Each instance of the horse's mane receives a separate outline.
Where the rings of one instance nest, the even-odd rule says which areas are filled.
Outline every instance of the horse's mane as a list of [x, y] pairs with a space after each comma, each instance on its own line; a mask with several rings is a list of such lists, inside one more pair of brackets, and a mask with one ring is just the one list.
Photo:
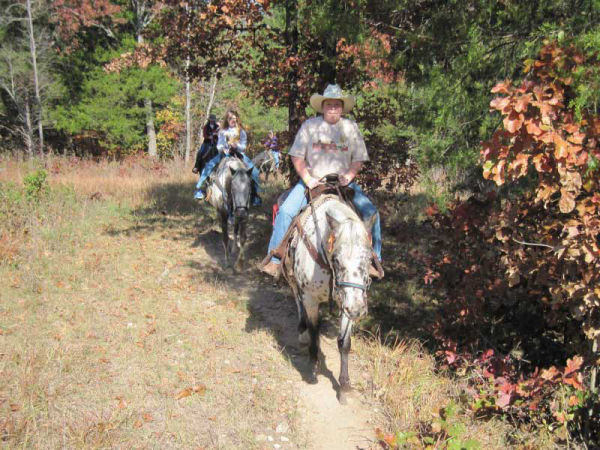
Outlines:
[[369, 235], [364, 223], [353, 209], [346, 204], [338, 200], [339, 201], [331, 201], [323, 204], [323, 209], [326, 215], [328, 214], [336, 220], [339, 224], [335, 230], [329, 230], [334, 233], [332, 252], [333, 254], [340, 246], [346, 244], [351, 244], [347, 246], [354, 251], [360, 251], [365, 253], [364, 257], [370, 257], [371, 244], [369, 239]]
[[[352, 207], [340, 200], [337, 196], [325, 194], [317, 199], [313, 203], [319, 229], [319, 233], [314, 233], [316, 247], [327, 248], [330, 244], [326, 242], [318, 242], [319, 238], [326, 241], [334, 231], [334, 250], [343, 244], [350, 244], [356, 251], [360, 250], [365, 252], [365, 257], [370, 257], [371, 247], [368, 233], [364, 223]], [[314, 230], [315, 225], [310, 205], [302, 225], [308, 230]], [[331, 230], [327, 216], [327, 214], [340, 224], [336, 230]]]

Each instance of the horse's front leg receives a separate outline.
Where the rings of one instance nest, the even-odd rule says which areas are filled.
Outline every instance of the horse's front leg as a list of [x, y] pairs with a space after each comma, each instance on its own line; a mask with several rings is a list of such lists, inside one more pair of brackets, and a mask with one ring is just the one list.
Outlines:
[[339, 399], [340, 403], [344, 404], [347, 402], [346, 395], [351, 389], [348, 367], [348, 359], [351, 346], [351, 338], [353, 322], [343, 313], [340, 324], [340, 333], [338, 337], [338, 347], [340, 354], [340, 373], [339, 380], [340, 386]]
[[229, 266], [230, 258], [229, 240], [228, 231], [228, 215], [227, 211], [221, 211], [220, 214], [221, 223], [222, 237], [222, 241], [225, 253], [225, 264]]
[[311, 299], [312, 296], [304, 294], [302, 300], [303, 311], [305, 315], [305, 324], [308, 329], [308, 333], [310, 338], [309, 347], [309, 356], [311, 367], [311, 381], [315, 383], [317, 382], [317, 375], [320, 369], [319, 364], [320, 334], [319, 305], [318, 301]]
[[236, 270], [241, 271], [243, 268], [244, 259], [245, 255], [246, 231], [246, 221], [236, 222], [234, 229], [234, 233], [236, 242], [236, 246], [238, 247], [238, 254], [234, 268]]

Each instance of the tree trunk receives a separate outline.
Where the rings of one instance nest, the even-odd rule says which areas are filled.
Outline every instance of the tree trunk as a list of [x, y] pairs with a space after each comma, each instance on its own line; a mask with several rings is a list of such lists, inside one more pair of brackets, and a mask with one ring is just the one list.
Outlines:
[[217, 77], [215, 73], [212, 78], [209, 92], [209, 96], [204, 118], [201, 124], [199, 133], [199, 137], [198, 148], [203, 144], [204, 137], [202, 131], [203, 124], [205, 124], [208, 120], [209, 115], [214, 103], [216, 93]]
[[320, 61], [319, 66], [320, 77], [322, 82], [322, 89], [324, 90], [327, 85], [336, 83], [336, 65], [337, 51], [335, 41], [329, 38], [322, 42], [324, 54], [324, 58]]
[[[191, 153], [193, 131], [192, 129], [191, 106], [191, 81], [189, 72], [191, 63], [191, 56], [188, 52], [186, 59], [185, 72], [186, 105], [185, 106], [186, 134], [184, 162], [185, 161], [186, 165], [189, 161]], [[191, 28], [190, 5], [186, 3], [186, 13], [188, 17], [187, 33], [186, 40], [187, 47], [189, 50], [189, 40], [191, 32]]]
[[37, 65], [37, 56], [34, 31], [33, 26], [31, 0], [26, 0], [28, 32], [29, 32], [30, 49], [34, 80], [35, 98], [37, 110], [38, 131], [40, 156], [42, 156], [44, 152], [44, 136], [42, 118], [42, 106], [39, 83], [39, 79]]
[[[298, 52], [298, 13], [297, 0], [286, 0], [285, 6], [286, 16], [285, 40], [288, 58], [296, 56]], [[288, 130], [293, 134], [298, 130], [300, 125], [299, 121], [298, 106], [298, 84], [297, 86], [298, 77], [295, 68], [292, 68], [288, 74], [289, 87], [288, 110]]]
[[[152, 102], [150, 98], [144, 98], [144, 105], [146, 116], [146, 125], [148, 140], [148, 155], [154, 158], [158, 156], [157, 148], [156, 133], [154, 123], [154, 118], [153, 111]], [[145, 41], [141, 33], [141, 29], [137, 37], [137, 41], [140, 45]], [[144, 82], [144, 88], [146, 87]]]
[[190, 58], [188, 57], [186, 61], [186, 76], [185, 74], [186, 82], [185, 81], [186, 89], [186, 100], [185, 109], [186, 131], [185, 155], [184, 159], [185, 163], [188, 163], [191, 154], [192, 140], [192, 129], [191, 106], [191, 83], [188, 70], [190, 63]]
[[152, 101], [148, 98], [144, 99], [144, 104], [146, 115], [146, 126], [148, 138], [148, 152], [149, 156], [153, 157], [157, 157], [158, 154], [157, 150], [157, 146], [156, 133], [154, 123]]
[[33, 156], [33, 128], [31, 119], [31, 115], [30, 104], [29, 99], [26, 99], [24, 107], [25, 109], [24, 113], [25, 125], [25, 129], [24, 138], [28, 155], [31, 159]]
[[216, 92], [217, 79], [217, 75], [216, 74], [212, 76], [211, 85], [209, 93], [209, 100], [207, 105], [205, 119], [203, 123], [207, 121], [214, 103], [214, 100]]

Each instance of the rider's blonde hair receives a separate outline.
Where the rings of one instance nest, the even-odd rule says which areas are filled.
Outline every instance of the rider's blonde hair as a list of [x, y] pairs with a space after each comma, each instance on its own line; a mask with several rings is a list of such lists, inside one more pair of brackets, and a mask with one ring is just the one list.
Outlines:
[[227, 143], [231, 146], [236, 146], [239, 141], [242, 127], [241, 120], [238, 112], [233, 109], [226, 110], [223, 120], [223, 124], [222, 129], [224, 130], [229, 129], [229, 120], [230, 115], [236, 116], [236, 131], [235, 136], [229, 138]]

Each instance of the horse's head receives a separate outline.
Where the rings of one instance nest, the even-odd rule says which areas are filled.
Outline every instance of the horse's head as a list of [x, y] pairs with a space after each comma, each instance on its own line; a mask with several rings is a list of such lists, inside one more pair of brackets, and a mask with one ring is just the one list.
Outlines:
[[370, 284], [369, 269], [371, 263], [372, 247], [367, 229], [363, 223], [356, 218], [348, 217], [339, 217], [328, 212], [327, 219], [331, 231], [327, 239], [327, 253], [333, 267], [334, 274], [335, 292], [340, 298], [343, 312], [351, 319], [356, 319], [366, 314], [368, 309], [367, 298], [367, 290]]
[[235, 169], [230, 166], [231, 176], [231, 200], [234, 216], [238, 220], [246, 220], [248, 216], [248, 212], [250, 204], [251, 190], [251, 175], [252, 169]]

